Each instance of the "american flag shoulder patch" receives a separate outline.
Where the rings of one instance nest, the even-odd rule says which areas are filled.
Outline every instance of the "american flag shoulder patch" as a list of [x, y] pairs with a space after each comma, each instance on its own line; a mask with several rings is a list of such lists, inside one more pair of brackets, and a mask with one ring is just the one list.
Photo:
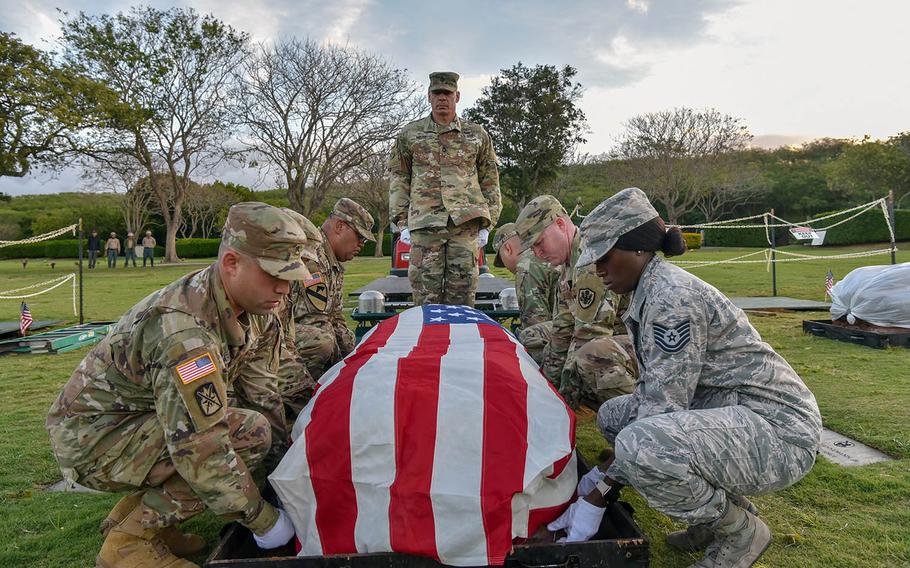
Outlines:
[[208, 352], [206, 352], [183, 363], [176, 367], [176, 371], [179, 378], [184, 385], [189, 384], [198, 379], [213, 373], [217, 370], [212, 355]]

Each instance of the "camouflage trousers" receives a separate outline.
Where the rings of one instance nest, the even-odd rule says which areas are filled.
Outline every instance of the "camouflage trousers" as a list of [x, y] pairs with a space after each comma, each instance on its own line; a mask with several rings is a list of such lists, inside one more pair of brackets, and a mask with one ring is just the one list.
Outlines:
[[295, 343], [297, 354], [302, 358], [312, 378], [317, 380], [330, 368], [352, 351], [355, 343], [354, 334], [344, 324], [336, 324], [330, 321], [307, 324], [296, 324], [295, 329]]
[[632, 341], [629, 335], [598, 336], [577, 347], [574, 341], [570, 347], [562, 373], [559, 391], [574, 408], [578, 403], [584, 402], [593, 408], [599, 408], [601, 404], [615, 397], [632, 393], [638, 374], [637, 364]]
[[414, 305], [433, 304], [466, 305], [473, 307], [478, 278], [478, 268], [477, 261], [478, 245], [477, 238], [480, 226], [480, 220], [470, 221], [461, 225], [455, 226], [450, 219], [447, 227], [418, 229], [411, 232], [411, 248], [408, 275], [413, 292]]
[[[176, 470], [165, 442], [164, 433], [156, 414], [150, 412], [145, 422], [138, 431], [134, 430], [129, 434], [132, 438], [125, 447], [125, 451], [99, 455], [93, 464], [86, 468], [75, 467], [79, 483], [97, 490], [115, 492], [133, 491], [142, 493], [143, 517], [142, 524], [147, 527], [160, 527], [173, 526], [202, 512], [206, 506]], [[226, 415], [230, 440], [233, 448], [245, 468], [255, 469], [269, 452], [271, 445], [271, 428], [266, 418], [258, 412], [236, 408], [228, 408]], [[121, 473], [134, 467], [147, 467], [141, 456], [157, 456], [157, 460], [148, 472], [143, 481], [137, 486], [119, 481], [125, 477]], [[116, 431], [107, 435], [115, 448], [119, 448]], [[251, 487], [242, 488], [252, 496], [258, 495], [258, 489], [250, 482]]]
[[543, 365], [545, 356], [545, 348], [549, 344], [552, 325], [551, 321], [544, 321], [521, 329], [518, 334], [519, 340], [531, 356], [539, 365]]
[[748, 496], [770, 493], [790, 486], [805, 476], [814, 464], [814, 452], [783, 441], [772, 424], [744, 406], [732, 406], [709, 409], [682, 411], [652, 416], [630, 422], [631, 395], [611, 399], [600, 407], [597, 420], [602, 434], [614, 444], [615, 460], [607, 473], [614, 479], [634, 487], [652, 507], [679, 521], [689, 524], [702, 524], [715, 521], [724, 514], [728, 495]]

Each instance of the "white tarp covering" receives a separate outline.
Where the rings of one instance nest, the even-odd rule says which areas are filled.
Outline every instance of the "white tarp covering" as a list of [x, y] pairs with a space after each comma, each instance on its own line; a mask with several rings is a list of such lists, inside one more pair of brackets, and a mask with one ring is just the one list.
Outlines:
[[845, 316], [848, 323], [853, 324], [858, 320], [862, 320], [870, 324], [883, 327], [897, 327], [910, 328], [910, 262], [904, 264], [862, 267], [852, 271], [843, 279], [835, 284], [830, 292], [831, 300], [831, 317], [835, 320]]

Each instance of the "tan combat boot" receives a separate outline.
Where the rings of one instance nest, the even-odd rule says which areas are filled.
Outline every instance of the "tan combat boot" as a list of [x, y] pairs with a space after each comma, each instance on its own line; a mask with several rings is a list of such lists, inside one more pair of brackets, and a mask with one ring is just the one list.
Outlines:
[[[203, 551], [206, 545], [205, 541], [201, 536], [190, 533], [183, 533], [175, 527], [166, 527], [159, 530], [158, 534], [173, 554], [179, 557], [184, 558], [197, 554]], [[100, 528], [102, 535], [106, 537], [111, 528], [120, 523], [132, 509], [138, 506], [144, 493], [138, 492], [124, 497], [119, 501], [108, 515], [101, 523]]]
[[[706, 524], [691, 525], [684, 530], [675, 531], [670, 533], [666, 536], [666, 542], [672, 547], [685, 552], [696, 552], [705, 549], [714, 539], [714, 532], [707, 523]], [[733, 503], [746, 510], [753, 515], [758, 516], [760, 511], [745, 497], [739, 496], [728, 495], [728, 499]]]
[[96, 568], [200, 568], [197, 564], [179, 558], [172, 553], [158, 534], [158, 529], [146, 529], [141, 525], [142, 507], [140, 502], [117, 524], [111, 527], [96, 559]]
[[727, 510], [723, 517], [713, 524], [714, 541], [707, 549], [705, 557], [689, 568], [747, 568], [752, 566], [770, 545], [771, 539], [770, 529], [761, 519], [730, 501]]

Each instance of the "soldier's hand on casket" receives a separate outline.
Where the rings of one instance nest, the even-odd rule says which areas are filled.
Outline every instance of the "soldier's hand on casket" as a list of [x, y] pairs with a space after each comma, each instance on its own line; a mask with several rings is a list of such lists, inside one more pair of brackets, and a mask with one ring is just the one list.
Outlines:
[[483, 247], [487, 244], [489, 236], [489, 230], [485, 228], [481, 228], [478, 233], [478, 243], [479, 247]]
[[406, 228], [402, 228], [400, 234], [399, 240], [405, 244], [411, 245], [411, 239], [409, 230]]
[[258, 547], [262, 549], [273, 549], [285, 545], [294, 537], [295, 533], [294, 527], [285, 510], [278, 508], [278, 518], [274, 526], [261, 536], [253, 532], [254, 539]]
[[573, 503], [561, 516], [547, 526], [548, 530], [555, 532], [561, 530], [566, 530], [567, 535], [556, 542], [576, 542], [587, 541], [596, 534], [606, 509], [592, 504], [582, 498]]

